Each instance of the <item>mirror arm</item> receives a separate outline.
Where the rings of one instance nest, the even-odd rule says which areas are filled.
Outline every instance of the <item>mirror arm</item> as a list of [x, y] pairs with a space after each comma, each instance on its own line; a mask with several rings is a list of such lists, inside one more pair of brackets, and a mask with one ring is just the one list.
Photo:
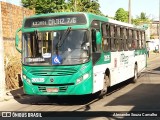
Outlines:
[[21, 31], [22, 28], [20, 28], [16, 31], [15, 42], [15, 46], [17, 50], [17, 51], [21, 53], [23, 51], [18, 48], [19, 43], [19, 39], [18, 32]]

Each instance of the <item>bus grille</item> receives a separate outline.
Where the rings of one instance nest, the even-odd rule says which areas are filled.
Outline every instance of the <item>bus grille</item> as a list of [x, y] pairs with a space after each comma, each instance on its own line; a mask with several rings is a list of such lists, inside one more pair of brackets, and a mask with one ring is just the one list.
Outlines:
[[[66, 92], [67, 88], [67, 86], [60, 86], [62, 87], [58, 87], [58, 92]], [[38, 86], [39, 91], [42, 92], [47, 92], [46, 88], [48, 87], [45, 86]]]
[[65, 68], [67, 69], [47, 69], [37, 70], [33, 70], [29, 71], [33, 74], [31, 75], [40, 76], [59, 76], [72, 75], [78, 71], [74, 69], [69, 69]]

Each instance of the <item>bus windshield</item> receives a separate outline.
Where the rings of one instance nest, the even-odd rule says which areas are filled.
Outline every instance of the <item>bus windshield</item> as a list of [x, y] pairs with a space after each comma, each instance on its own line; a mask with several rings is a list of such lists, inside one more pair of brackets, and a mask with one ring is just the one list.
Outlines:
[[[30, 65], [71, 65], [84, 63], [88, 61], [89, 57], [89, 32], [86, 30], [70, 30], [67, 35], [66, 32], [66, 30], [56, 31], [38, 32], [37, 30], [33, 32], [31, 32], [23, 33], [23, 64]], [[58, 49], [57, 47], [58, 44]]]

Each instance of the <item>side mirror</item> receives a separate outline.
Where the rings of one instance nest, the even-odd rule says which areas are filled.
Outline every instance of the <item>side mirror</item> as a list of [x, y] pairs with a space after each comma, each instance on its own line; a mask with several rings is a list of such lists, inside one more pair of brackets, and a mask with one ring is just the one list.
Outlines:
[[15, 40], [15, 46], [17, 50], [17, 51], [21, 53], [23, 51], [18, 48], [19, 43], [19, 39], [18, 32], [22, 31], [21, 30], [21, 28], [20, 28], [16, 31]]
[[100, 32], [98, 31], [96, 31], [96, 43], [97, 45], [101, 44], [101, 41], [102, 37]]

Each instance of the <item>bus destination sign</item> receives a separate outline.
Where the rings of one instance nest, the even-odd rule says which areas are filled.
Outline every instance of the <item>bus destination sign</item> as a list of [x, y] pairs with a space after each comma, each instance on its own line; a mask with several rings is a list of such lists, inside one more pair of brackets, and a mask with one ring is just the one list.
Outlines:
[[87, 23], [86, 18], [84, 14], [77, 14], [73, 15], [66, 15], [54, 16], [42, 17], [32, 18], [26, 19], [24, 26], [25, 27], [27, 28], [32, 27], [49, 27], [53, 26], [68, 25], [80, 25], [85, 24]]

